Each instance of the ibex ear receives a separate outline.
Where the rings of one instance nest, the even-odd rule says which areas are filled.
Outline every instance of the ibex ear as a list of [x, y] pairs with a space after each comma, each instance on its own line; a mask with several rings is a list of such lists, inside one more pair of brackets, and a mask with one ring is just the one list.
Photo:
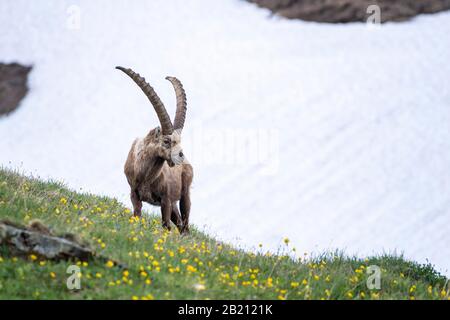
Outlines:
[[161, 135], [161, 131], [160, 127], [156, 127], [155, 130], [155, 137], [157, 138]]

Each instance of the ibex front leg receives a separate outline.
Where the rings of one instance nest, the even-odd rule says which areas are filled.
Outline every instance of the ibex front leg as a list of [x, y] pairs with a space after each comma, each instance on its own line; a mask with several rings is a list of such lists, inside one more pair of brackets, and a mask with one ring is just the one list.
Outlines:
[[171, 217], [172, 213], [172, 204], [169, 198], [167, 196], [161, 199], [161, 205], [162, 223], [163, 227], [170, 231], [171, 227], [170, 226]]
[[132, 190], [130, 196], [134, 211], [134, 216], [139, 217], [141, 216], [142, 205], [142, 201], [140, 199], [137, 191], [136, 190]]

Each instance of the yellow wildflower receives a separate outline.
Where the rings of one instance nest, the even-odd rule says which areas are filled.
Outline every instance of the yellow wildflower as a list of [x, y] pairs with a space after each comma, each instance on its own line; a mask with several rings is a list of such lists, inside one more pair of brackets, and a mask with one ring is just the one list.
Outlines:
[[147, 277], [148, 276], [147, 272], [143, 271], [141, 271], [140, 274], [142, 277]]
[[113, 262], [110, 260], [108, 260], [106, 264], [106, 267], [111, 268], [114, 266], [114, 262]]
[[193, 272], [193, 273], [197, 272], [197, 269], [191, 265], [188, 265], [186, 268], [188, 272]]

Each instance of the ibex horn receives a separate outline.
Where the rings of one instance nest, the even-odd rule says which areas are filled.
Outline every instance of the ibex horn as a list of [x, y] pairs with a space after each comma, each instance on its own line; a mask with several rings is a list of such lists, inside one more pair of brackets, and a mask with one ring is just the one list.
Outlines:
[[158, 96], [155, 91], [145, 80], [146, 79], [133, 71], [133, 70], [118, 66], [115, 68], [122, 71], [126, 74], [138, 85], [145, 94], [150, 101], [154, 108], [157, 114], [161, 127], [163, 135], [170, 135], [173, 131], [173, 127], [169, 116], [162, 102]]
[[183, 87], [181, 82], [177, 78], [168, 76], [165, 79], [170, 81], [172, 84], [175, 90], [176, 96], [176, 102], [177, 106], [176, 111], [174, 122], [174, 130], [178, 130], [180, 131], [183, 129], [186, 115], [187, 107], [187, 101], [185, 91]]

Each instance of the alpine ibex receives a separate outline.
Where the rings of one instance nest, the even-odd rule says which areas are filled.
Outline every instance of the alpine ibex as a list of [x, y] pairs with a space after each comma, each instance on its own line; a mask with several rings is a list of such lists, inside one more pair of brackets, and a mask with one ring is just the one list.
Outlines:
[[[131, 70], [119, 66], [115, 68], [124, 72], [140, 87], [152, 104], [159, 119], [161, 127], [153, 128], [145, 137], [135, 139], [129, 152], [125, 165], [124, 171], [131, 189], [131, 199], [134, 210], [134, 216], [141, 216], [142, 201], [161, 207], [162, 223], [164, 227], [170, 230], [170, 220], [174, 223], [181, 233], [189, 233], [190, 193], [190, 187], [193, 177], [193, 170], [183, 154], [181, 144], [181, 133], [184, 125], [186, 112], [186, 94], [180, 81], [174, 77], [166, 77], [172, 84], [175, 90], [177, 107], [173, 125], [167, 112], [162, 102], [152, 87], [138, 74]], [[180, 210], [176, 207], [179, 200]]]

